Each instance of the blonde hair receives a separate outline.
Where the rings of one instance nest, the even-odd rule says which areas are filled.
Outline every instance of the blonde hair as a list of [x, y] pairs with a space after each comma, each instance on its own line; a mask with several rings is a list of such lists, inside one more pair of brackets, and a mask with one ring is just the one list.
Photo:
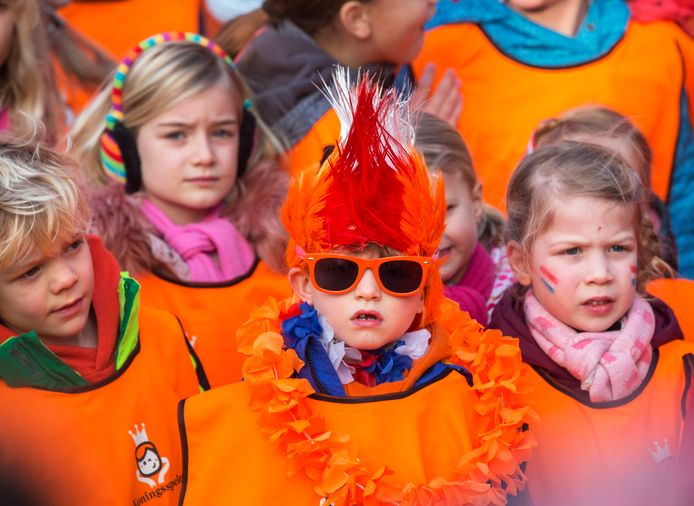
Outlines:
[[[145, 123], [178, 104], [221, 83], [228, 83], [240, 113], [245, 102], [250, 100], [250, 92], [239, 73], [206, 47], [187, 41], [171, 41], [149, 48], [138, 57], [127, 76], [122, 89], [123, 109], [123, 124], [136, 137], [139, 128]], [[256, 132], [253, 151], [243, 176], [237, 180], [227, 200], [229, 215], [259, 254], [272, 268], [284, 268], [283, 252], [286, 239], [279, 217], [279, 209], [286, 194], [287, 176], [280, 166], [283, 154], [280, 144], [262, 120], [251, 110], [256, 120]], [[105, 128], [105, 118], [111, 107], [112, 86], [110, 80], [104, 84], [103, 88], [77, 119], [71, 132], [73, 151], [87, 181], [94, 186], [105, 186], [111, 182], [101, 166], [100, 141]]]
[[37, 249], [44, 254], [54, 251], [56, 240], [80, 232], [86, 232], [89, 222], [89, 214], [86, 201], [75, 179], [76, 169], [74, 162], [65, 156], [43, 145], [38, 136], [32, 138], [21, 139], [4, 137], [0, 141], [0, 268], [4, 269], [23, 259]]
[[26, 115], [41, 120], [46, 124], [49, 137], [52, 141], [58, 138], [64, 121], [62, 104], [54, 83], [52, 68], [47, 45], [45, 28], [37, 0], [12, 0], [10, 7], [14, 20], [14, 27], [9, 55], [0, 70], [2, 74], [0, 81], [0, 106], [8, 109], [12, 125], [21, 125], [26, 122]]
[[47, 30], [48, 44], [67, 76], [76, 78], [80, 85], [94, 91], [108, 76], [115, 67], [115, 61], [104, 51], [89, 39], [70, 26], [56, 11], [56, 7], [43, 1], [41, 5]]
[[[470, 153], [463, 139], [457, 130], [444, 121], [428, 113], [422, 113], [418, 116], [415, 131], [415, 147], [423, 157], [430, 173], [440, 172], [446, 175], [460, 175], [472, 194], [477, 191], [481, 191], [481, 185], [477, 178]], [[485, 202], [481, 219], [477, 224], [477, 237], [481, 244], [488, 250], [503, 245], [504, 239], [504, 218], [500, 211]]]
[[636, 167], [632, 167], [637, 173], [645, 186], [650, 186], [650, 171], [652, 160], [652, 153], [647, 140], [641, 131], [625, 116], [611, 109], [600, 106], [582, 106], [567, 111], [558, 117], [543, 121], [533, 134], [532, 143], [535, 149], [567, 140], [581, 141], [599, 143], [601, 139], [608, 139], [626, 142], [638, 159]]
[[529, 252], [536, 237], [548, 227], [554, 216], [553, 202], [571, 197], [586, 197], [609, 201], [633, 208], [638, 260], [637, 287], [641, 292], [647, 280], [661, 276], [667, 265], [649, 245], [648, 220], [644, 219], [644, 210], [646, 203], [646, 192], [640, 179], [619, 155], [601, 146], [570, 141], [560, 143], [540, 149], [525, 157], [513, 173], [508, 186], [506, 202], [508, 215], [507, 224], [507, 240], [517, 242], [525, 253]]

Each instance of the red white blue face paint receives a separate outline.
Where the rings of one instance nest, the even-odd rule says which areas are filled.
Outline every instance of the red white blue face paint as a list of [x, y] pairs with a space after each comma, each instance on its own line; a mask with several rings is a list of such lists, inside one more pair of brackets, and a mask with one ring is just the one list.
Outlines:
[[558, 280], [555, 275], [553, 275], [545, 266], [540, 266], [541, 277], [541, 281], [542, 281], [544, 285], [550, 293], [554, 293], [558, 282]]
[[632, 286], [636, 286], [637, 282], [637, 269], [636, 265], [632, 265], [630, 268], [631, 274], [632, 272], [633, 277], [631, 281]]

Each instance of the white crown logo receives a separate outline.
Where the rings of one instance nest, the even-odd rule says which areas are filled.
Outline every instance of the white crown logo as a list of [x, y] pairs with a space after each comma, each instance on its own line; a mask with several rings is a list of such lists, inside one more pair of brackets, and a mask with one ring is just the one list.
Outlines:
[[654, 446], [653, 449], [648, 449], [657, 464], [659, 464], [673, 457], [670, 449], [669, 444], [667, 439], [663, 439], [661, 444], [658, 441], [654, 442]]
[[128, 431], [132, 438], [136, 446], [138, 446], [143, 443], [149, 441], [144, 423], [141, 424], [141, 429], [138, 429], [137, 423], [134, 425], [135, 433]]

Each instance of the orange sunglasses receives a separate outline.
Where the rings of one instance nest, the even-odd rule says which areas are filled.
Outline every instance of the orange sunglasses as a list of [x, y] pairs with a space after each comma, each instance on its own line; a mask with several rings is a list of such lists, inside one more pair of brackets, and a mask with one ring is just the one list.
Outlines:
[[334, 294], [344, 294], [354, 289], [367, 269], [371, 269], [380, 288], [385, 292], [394, 296], [408, 296], [414, 294], [420, 290], [424, 284], [428, 270], [432, 263], [432, 259], [427, 257], [411, 256], [398, 256], [368, 259], [354, 256], [331, 253], [308, 253], [304, 258], [308, 266], [310, 278], [314, 286], [325, 293]]

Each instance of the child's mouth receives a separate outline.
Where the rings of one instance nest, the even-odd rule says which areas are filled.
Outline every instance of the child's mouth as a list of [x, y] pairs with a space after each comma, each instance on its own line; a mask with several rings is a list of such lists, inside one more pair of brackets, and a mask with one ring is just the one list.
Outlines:
[[362, 314], [357, 317], [358, 320], [374, 320], [378, 319], [374, 316], [369, 314]]
[[589, 312], [595, 315], [601, 315], [610, 312], [611, 308], [613, 307], [614, 301], [613, 299], [606, 297], [596, 298], [590, 299], [582, 303], [583, 306], [586, 307]]
[[356, 325], [361, 326], [373, 326], [380, 325], [383, 319], [379, 312], [375, 311], [367, 311], [361, 310], [354, 313], [351, 319]]

